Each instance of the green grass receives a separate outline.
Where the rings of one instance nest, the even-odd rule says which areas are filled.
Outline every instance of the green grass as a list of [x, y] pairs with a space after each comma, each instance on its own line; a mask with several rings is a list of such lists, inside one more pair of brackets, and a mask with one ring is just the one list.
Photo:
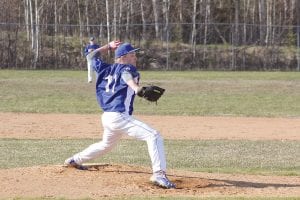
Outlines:
[[[266, 174], [300, 176], [300, 141], [246, 141], [216, 140], [194, 141], [166, 140], [165, 143], [166, 154], [168, 162], [168, 167], [172, 169], [179, 169], [191, 171], [206, 172], [238, 173], [255, 174]], [[89, 139], [59, 140], [54, 139], [48, 140], [38, 140], [0, 139], [0, 168], [6, 168], [23, 167], [48, 164], [62, 164], [65, 159], [87, 147], [91, 144], [98, 141]], [[117, 163], [141, 165], [150, 167], [150, 159], [148, 155], [146, 143], [134, 140], [121, 140], [117, 147], [111, 152], [100, 159], [93, 160], [93, 162], [108, 163]]]
[[[300, 117], [300, 72], [204, 72], [200, 71], [192, 72], [149, 72], [141, 71], [141, 85], [156, 84], [166, 88], [166, 94], [159, 100], [158, 105], [151, 104], [139, 98], [135, 101], [135, 114], [176, 115], [228, 116], [247, 116], [270, 117]], [[95, 97], [95, 88], [94, 84], [87, 84], [87, 71], [36, 71], [0, 70], [0, 112], [21, 112], [44, 113], [99, 113], [101, 111], [97, 104]]]

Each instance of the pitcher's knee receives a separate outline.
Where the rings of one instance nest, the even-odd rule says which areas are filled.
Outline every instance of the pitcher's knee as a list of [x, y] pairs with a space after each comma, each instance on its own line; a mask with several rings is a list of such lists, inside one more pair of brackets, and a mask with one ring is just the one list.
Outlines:
[[163, 137], [161, 135], [158, 131], [154, 130], [152, 136], [151, 134], [151, 139], [154, 140], [163, 141]]
[[104, 150], [109, 150], [113, 148], [115, 145], [116, 147], [116, 143], [112, 142], [109, 142], [103, 141], [99, 143], [99, 146]]

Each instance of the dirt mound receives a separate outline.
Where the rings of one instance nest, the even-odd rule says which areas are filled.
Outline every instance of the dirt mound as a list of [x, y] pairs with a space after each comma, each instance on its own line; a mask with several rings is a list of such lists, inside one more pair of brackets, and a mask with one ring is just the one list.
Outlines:
[[150, 176], [150, 169], [140, 167], [120, 165], [99, 164], [89, 165], [89, 170], [85, 171], [68, 168], [61, 166], [39, 166], [27, 168], [21, 168], [0, 170], [1, 189], [0, 193], [0, 197], [4, 198], [11, 197], [55, 197], [78, 198], [120, 197], [137, 196], [216, 196], [223, 195], [230, 196], [234, 195], [245, 196], [300, 196], [300, 177], [279, 177], [244, 175], [214, 174], [177, 171], [170, 171], [169, 178], [177, 184], [177, 189], [164, 190], [153, 185], [148, 181]]

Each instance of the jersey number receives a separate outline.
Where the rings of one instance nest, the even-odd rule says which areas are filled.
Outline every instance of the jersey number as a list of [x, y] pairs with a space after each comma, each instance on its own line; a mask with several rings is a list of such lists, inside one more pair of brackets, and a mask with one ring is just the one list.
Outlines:
[[115, 87], [117, 80], [116, 82], [117, 76], [115, 75], [110, 75], [106, 77], [103, 79], [107, 80], [107, 83], [105, 87], [105, 90], [107, 93], [110, 92], [114, 93], [115, 91]]

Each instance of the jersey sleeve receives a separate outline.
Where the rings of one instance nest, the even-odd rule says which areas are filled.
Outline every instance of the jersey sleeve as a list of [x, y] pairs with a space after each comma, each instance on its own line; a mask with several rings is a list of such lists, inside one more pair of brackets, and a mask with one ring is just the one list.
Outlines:
[[133, 80], [133, 78], [132, 74], [125, 70], [121, 73], [121, 77], [126, 84], [129, 80]]
[[139, 81], [139, 76], [140, 76], [138, 72], [137, 71], [136, 67], [135, 67], [131, 65], [125, 65], [121, 68], [123, 69], [119, 72], [121, 72], [121, 76], [122, 80], [126, 83], [130, 80], [134, 80], [137, 84]]
[[97, 74], [98, 74], [103, 70], [111, 65], [112, 64], [105, 63], [102, 59], [98, 58], [99, 59], [94, 60], [95, 64], [93, 66], [94, 69]]

